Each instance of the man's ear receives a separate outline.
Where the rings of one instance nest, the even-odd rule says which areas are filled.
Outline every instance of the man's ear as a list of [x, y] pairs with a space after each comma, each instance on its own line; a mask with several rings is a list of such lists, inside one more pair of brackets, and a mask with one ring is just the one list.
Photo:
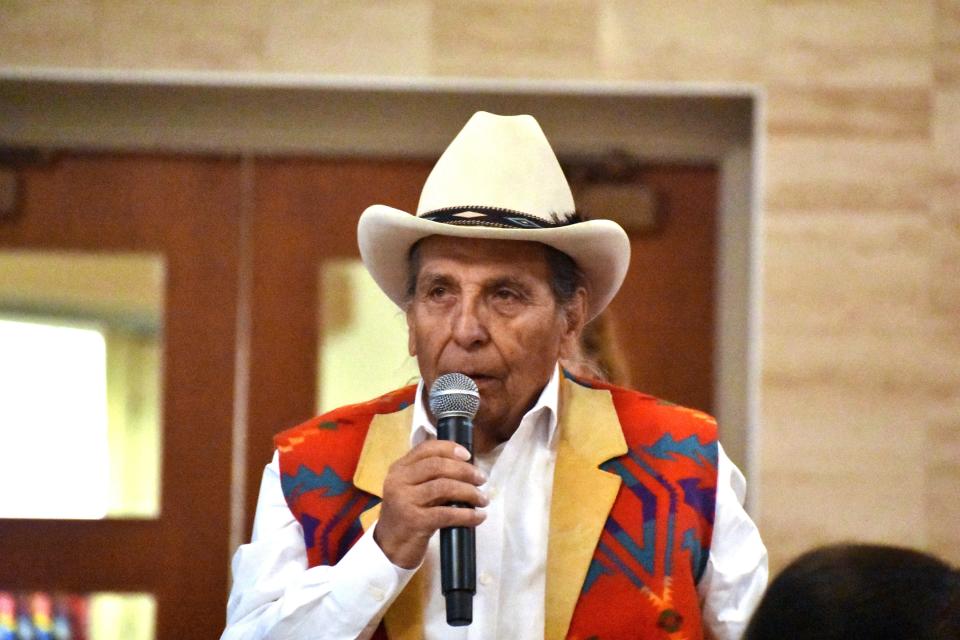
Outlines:
[[566, 358], [579, 356], [579, 344], [580, 336], [586, 323], [587, 307], [587, 292], [585, 288], [579, 287], [572, 298], [563, 308], [562, 312], [565, 324], [564, 330], [561, 342], [561, 357]]

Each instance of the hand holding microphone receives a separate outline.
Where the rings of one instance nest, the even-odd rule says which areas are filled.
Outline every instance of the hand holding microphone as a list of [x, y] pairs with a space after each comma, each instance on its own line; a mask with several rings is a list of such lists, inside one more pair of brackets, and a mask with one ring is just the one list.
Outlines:
[[[475, 553], [473, 545], [473, 529], [485, 519], [485, 514], [472, 508], [453, 506], [482, 507], [488, 503], [477, 487], [486, 481], [484, 475], [469, 462], [472, 458], [472, 419], [480, 403], [474, 382], [461, 374], [448, 374], [437, 379], [431, 390], [431, 410], [437, 419], [438, 440], [423, 442], [391, 465], [384, 482], [383, 499], [380, 516], [374, 532], [374, 539], [391, 562], [404, 568], [416, 568], [425, 556], [429, 538], [441, 528], [441, 580], [448, 603], [448, 623], [456, 625], [470, 624], [469, 611], [466, 619], [456, 604], [451, 612], [451, 601], [472, 603], [472, 593], [475, 580]], [[472, 386], [472, 392], [448, 392], [437, 394], [443, 401], [437, 407], [433, 406], [434, 390], [458, 389], [449, 385], [451, 375], [464, 379]], [[452, 585], [454, 593], [469, 594], [450, 597], [444, 576], [448, 574], [458, 582]], [[444, 529], [469, 530], [468, 534], [443, 533]], [[449, 551], [444, 554], [445, 538], [450, 538]]]

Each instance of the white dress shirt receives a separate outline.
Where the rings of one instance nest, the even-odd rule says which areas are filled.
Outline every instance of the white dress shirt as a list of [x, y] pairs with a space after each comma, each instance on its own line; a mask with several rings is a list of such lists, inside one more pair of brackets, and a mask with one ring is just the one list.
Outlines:
[[[368, 638], [376, 629], [385, 611], [416, 571], [424, 571], [427, 600], [424, 618], [426, 639], [494, 640], [501, 638], [543, 638], [546, 551], [556, 445], [559, 374], [557, 370], [510, 440], [474, 460], [489, 478], [482, 488], [489, 498], [486, 520], [477, 528], [477, 584], [472, 625], [452, 628], [446, 624], [444, 599], [439, 586], [439, 535], [432, 536], [422, 567], [410, 571], [391, 564], [372, 537], [372, 526], [336, 565], [308, 568], [302, 530], [287, 506], [280, 486], [278, 454], [264, 470], [251, 543], [239, 547], [232, 562], [234, 581], [228, 604], [226, 629], [221, 640], [348, 638]], [[718, 485], [713, 536], [706, 570], [698, 585], [705, 627], [719, 640], [739, 639], [767, 582], [767, 553], [755, 525], [742, 508], [746, 480], [720, 447], [718, 461]], [[418, 387], [411, 431], [411, 447], [437, 435], [421, 402], [422, 384]]]

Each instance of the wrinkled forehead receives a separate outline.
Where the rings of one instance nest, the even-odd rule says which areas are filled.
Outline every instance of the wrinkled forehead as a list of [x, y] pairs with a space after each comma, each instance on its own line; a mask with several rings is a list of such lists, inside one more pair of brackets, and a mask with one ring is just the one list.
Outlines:
[[485, 273], [492, 277], [501, 272], [504, 276], [521, 275], [548, 283], [549, 271], [546, 246], [536, 242], [447, 237], [434, 235], [420, 240], [411, 251], [411, 265], [418, 275], [428, 272], [441, 271], [463, 272], [469, 270]]

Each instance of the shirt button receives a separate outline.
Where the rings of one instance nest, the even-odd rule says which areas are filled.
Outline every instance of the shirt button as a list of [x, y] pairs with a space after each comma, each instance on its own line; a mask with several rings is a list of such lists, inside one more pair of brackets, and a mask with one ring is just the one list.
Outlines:
[[486, 572], [482, 572], [479, 577], [479, 581], [481, 585], [486, 586], [492, 583], [492, 577]]
[[498, 494], [498, 490], [497, 487], [493, 486], [488, 489], [488, 496], [491, 501], [495, 499]]
[[385, 593], [382, 589], [375, 587], [369, 587], [368, 592], [373, 599], [378, 602], [382, 602], [385, 598]]

